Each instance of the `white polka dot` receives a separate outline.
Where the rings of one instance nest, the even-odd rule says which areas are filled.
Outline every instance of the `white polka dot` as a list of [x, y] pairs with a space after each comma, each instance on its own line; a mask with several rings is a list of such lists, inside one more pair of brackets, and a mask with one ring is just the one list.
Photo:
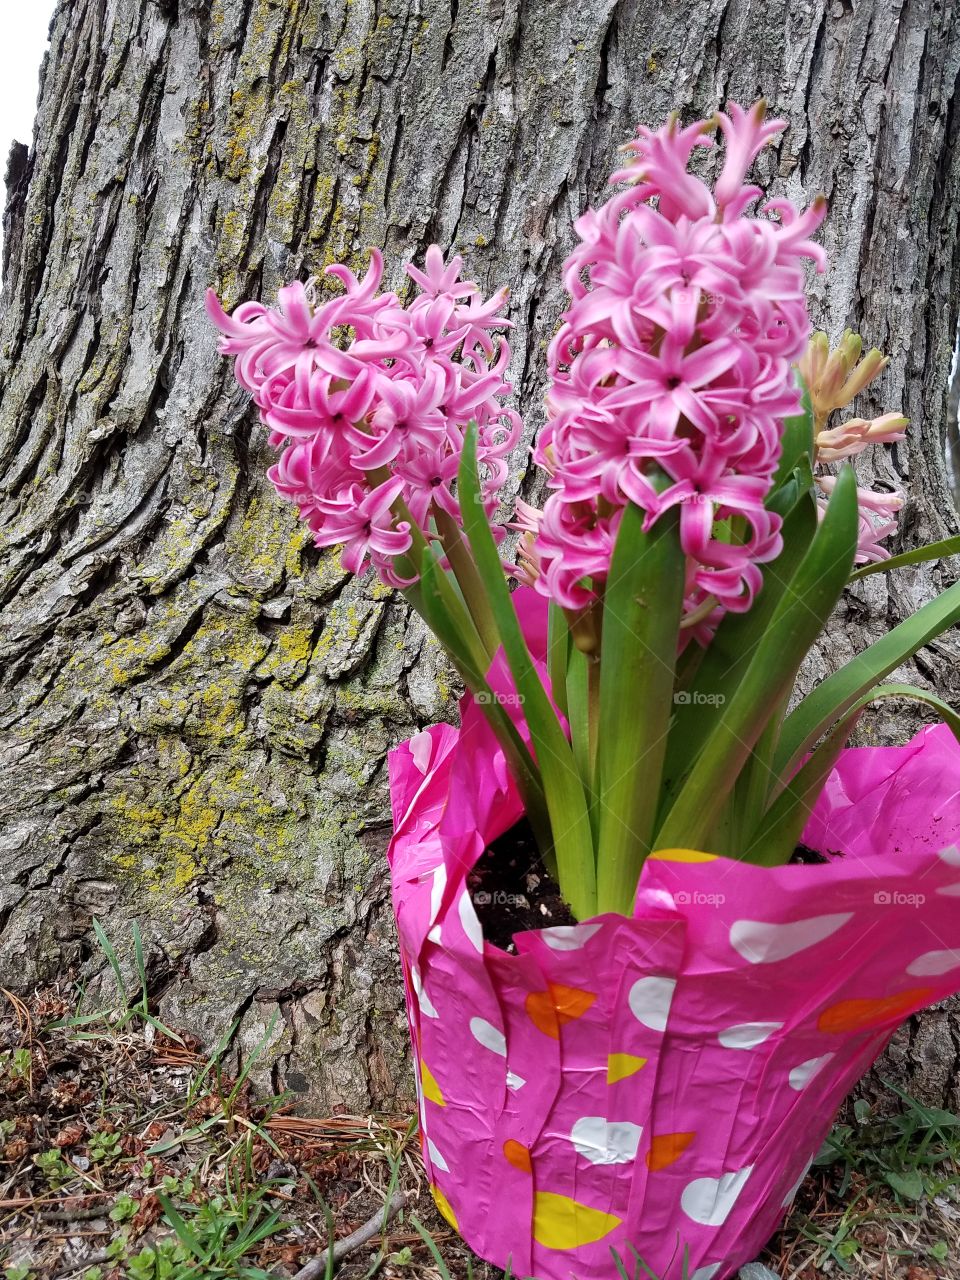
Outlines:
[[506, 1041], [502, 1032], [485, 1019], [475, 1017], [470, 1020], [470, 1031], [476, 1041], [499, 1056], [506, 1057]]
[[430, 733], [424, 731], [415, 735], [408, 740], [408, 744], [413, 762], [418, 771], [424, 776], [428, 770], [433, 750], [433, 739]]
[[713, 1278], [725, 1263], [719, 1262], [717, 1263], [709, 1264], [697, 1269], [691, 1276], [689, 1280], [713, 1280]]
[[435, 1019], [439, 1016], [424, 988], [421, 974], [418, 965], [411, 965], [411, 972], [412, 983], [420, 1009], [424, 1016]]
[[720, 1032], [718, 1037], [721, 1045], [727, 1048], [736, 1049], [748, 1049], [758, 1046], [768, 1039], [774, 1032], [782, 1028], [784, 1024], [779, 1022], [758, 1022], [735, 1025]]
[[939, 851], [939, 857], [946, 863], [951, 866], [960, 866], [960, 847], [953, 845]]
[[669, 978], [653, 976], [640, 979], [633, 984], [629, 996], [629, 1005], [632, 1012], [640, 1023], [654, 1031], [663, 1032], [666, 1028], [670, 1008], [676, 984], [675, 980]]
[[629, 1163], [635, 1159], [643, 1128], [628, 1121], [609, 1121], [603, 1117], [583, 1117], [576, 1122], [571, 1133], [571, 1140], [577, 1152], [591, 1163], [597, 1165], [615, 1165]]
[[748, 962], [758, 964], [776, 962], [792, 956], [825, 940], [845, 925], [852, 917], [852, 913], [840, 913], [784, 923], [773, 923], [745, 920], [735, 921], [730, 930], [730, 945]]
[[441, 863], [431, 873], [431, 886], [430, 919], [431, 923], [435, 921], [440, 910], [443, 896], [447, 881], [447, 872], [445, 864]]
[[686, 1186], [681, 1197], [681, 1206], [685, 1214], [697, 1223], [707, 1226], [720, 1226], [726, 1221], [752, 1171], [752, 1165], [738, 1171], [722, 1175], [719, 1179], [709, 1178], [697, 1179]]
[[446, 886], [447, 878], [446, 866], [442, 863], [432, 870], [430, 914], [430, 922], [432, 926], [427, 936], [430, 941], [441, 944], [441, 927], [439, 923], [435, 923], [441, 907], [443, 894]]
[[458, 911], [461, 923], [468, 940], [479, 953], [483, 955], [484, 943], [482, 928], [468, 893], [464, 892], [461, 896], [458, 903]]
[[935, 890], [938, 895], [950, 897], [960, 897], [960, 883], [953, 884], [939, 887]]
[[449, 1167], [441, 1154], [432, 1140], [428, 1139], [427, 1145], [430, 1161], [434, 1167], [444, 1172], [449, 1172]]
[[507, 1086], [512, 1090], [516, 1091], [522, 1088], [526, 1084], [526, 1080], [509, 1070], [506, 1077]]
[[960, 950], [941, 950], [924, 953], [918, 957], [907, 966], [906, 972], [912, 976], [938, 976], [960, 966]]
[[796, 1181], [786, 1195], [780, 1207], [787, 1208], [791, 1206], [798, 1192], [813, 1164], [813, 1157], [805, 1163], [802, 1171]]
[[542, 930], [540, 934], [547, 946], [558, 952], [576, 950], [582, 948], [602, 927], [601, 923], [566, 926], [557, 926]]
[[788, 1079], [789, 1086], [797, 1091], [803, 1090], [820, 1071], [824, 1065], [834, 1057], [834, 1053], [828, 1053], [822, 1056], [805, 1061], [792, 1069], [789, 1074]]

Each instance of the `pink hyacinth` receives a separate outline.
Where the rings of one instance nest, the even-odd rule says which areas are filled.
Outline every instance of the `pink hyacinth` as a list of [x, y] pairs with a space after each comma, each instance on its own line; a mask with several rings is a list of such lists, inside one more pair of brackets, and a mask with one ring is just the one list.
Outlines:
[[358, 573], [371, 561], [384, 583], [402, 587], [415, 579], [396, 564], [412, 545], [411, 521], [431, 537], [431, 520], [443, 513], [461, 523], [454, 485], [466, 427], [473, 419], [478, 424], [478, 454], [485, 507], [492, 514], [507, 473], [507, 457], [519, 438], [522, 421], [502, 403], [511, 389], [503, 375], [511, 354], [507, 342], [493, 334], [510, 326], [503, 316], [506, 291], [483, 300], [476, 285], [460, 278], [462, 261], [458, 256], [446, 264], [436, 245], [427, 250], [424, 271], [408, 265], [407, 272], [419, 292], [407, 307], [392, 293], [378, 293], [383, 273], [382, 256], [375, 250], [362, 281], [342, 264], [326, 268], [344, 287], [344, 293], [318, 305], [305, 285], [296, 282], [281, 289], [276, 310], [248, 301], [227, 316], [212, 289], [207, 296], [208, 315], [222, 334], [221, 352], [234, 356], [237, 381], [252, 394], [280, 458], [267, 473], [281, 495], [296, 504], [320, 547], [344, 543], [343, 567]]
[[[880, 545], [881, 540], [888, 538], [897, 531], [898, 525], [896, 519], [889, 519], [902, 509], [906, 497], [901, 491], [885, 492], [859, 487], [857, 491], [859, 514], [858, 548], [855, 559], [857, 564], [878, 562], [890, 558], [891, 553], [889, 549]], [[818, 512], [821, 519], [825, 513], [828, 500], [836, 483], [836, 477], [831, 475], [817, 475], [816, 483], [823, 496], [818, 497]]]
[[[564, 266], [570, 305], [550, 349], [549, 418], [535, 456], [553, 472], [536, 542], [537, 588], [571, 611], [588, 608], [601, 592], [623, 508], [631, 502], [644, 509], [648, 529], [668, 510], [679, 507], [680, 537], [687, 560], [685, 628], [706, 643], [724, 610], [746, 610], [760, 585], [760, 566], [781, 550], [780, 520], [763, 507], [780, 455], [782, 420], [800, 409], [792, 363], [803, 353], [810, 328], [804, 290], [803, 258], [824, 269], [824, 252], [808, 239], [825, 215], [821, 198], [800, 214], [788, 200], [770, 200], [753, 217], [746, 211], [761, 193], [744, 178], [759, 151], [785, 126], [783, 121], [765, 119], [763, 102], [746, 111], [735, 105], [712, 120], [681, 128], [674, 118], [659, 130], [640, 129], [627, 166], [612, 178], [632, 185], [576, 222], [580, 243]], [[711, 147], [714, 127], [724, 136], [725, 160], [713, 188], [687, 170], [693, 150]]]

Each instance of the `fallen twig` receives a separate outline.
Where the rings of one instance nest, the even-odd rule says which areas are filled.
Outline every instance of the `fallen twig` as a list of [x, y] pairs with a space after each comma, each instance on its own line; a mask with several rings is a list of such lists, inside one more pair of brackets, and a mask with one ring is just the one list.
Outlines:
[[381, 1207], [369, 1220], [354, 1232], [340, 1240], [328, 1245], [321, 1255], [313, 1259], [297, 1272], [292, 1280], [318, 1280], [325, 1276], [330, 1258], [336, 1265], [382, 1232], [386, 1227], [407, 1203], [407, 1194], [396, 1190], [386, 1205]]
[[47, 1222], [62, 1222], [67, 1223], [77, 1221], [87, 1221], [101, 1217], [106, 1218], [110, 1209], [109, 1203], [105, 1203], [98, 1206], [59, 1210], [41, 1211], [37, 1214], [41, 1220]]

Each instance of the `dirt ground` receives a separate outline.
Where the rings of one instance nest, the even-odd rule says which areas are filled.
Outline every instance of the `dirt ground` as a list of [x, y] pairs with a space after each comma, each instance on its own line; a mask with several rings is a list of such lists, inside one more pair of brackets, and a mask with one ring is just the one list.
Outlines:
[[[336, 1276], [343, 1280], [498, 1280], [502, 1273], [473, 1259], [432, 1205], [412, 1117], [402, 1115], [299, 1117], [284, 1098], [253, 1099], [245, 1078], [227, 1075], [220, 1056], [205, 1057], [188, 1038], [156, 1024], [146, 1001], [107, 1013], [83, 1011], [70, 984], [19, 996], [4, 992], [0, 1020], [0, 1255], [6, 1280], [285, 1280]], [[859, 1110], [835, 1129], [829, 1159], [808, 1177], [787, 1224], [761, 1260], [783, 1280], [816, 1280], [825, 1276], [880, 1277], [884, 1280], [960, 1280], [960, 1119], [923, 1110], [913, 1100], [893, 1099], [895, 1106], [881, 1119]], [[329, 1245], [367, 1226], [367, 1239], [334, 1266]]]

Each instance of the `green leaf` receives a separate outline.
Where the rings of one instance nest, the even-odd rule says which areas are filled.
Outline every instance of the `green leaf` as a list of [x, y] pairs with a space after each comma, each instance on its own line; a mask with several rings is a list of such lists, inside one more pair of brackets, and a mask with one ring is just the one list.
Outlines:
[[206, 1257], [206, 1252], [197, 1237], [174, 1206], [171, 1200], [161, 1192], [156, 1192], [157, 1198], [163, 1209], [165, 1217], [179, 1240], [198, 1261], [204, 1261]]
[[925, 645], [960, 621], [960, 581], [890, 631], [825, 680], [803, 699], [785, 721], [774, 765], [775, 772], [781, 776], [789, 776], [807, 751], [860, 697]]
[[562, 609], [552, 600], [548, 607], [548, 670], [553, 700], [563, 715], [568, 715], [567, 694], [567, 671], [571, 646], [569, 625]]
[[793, 472], [783, 484], [769, 494], [765, 504], [766, 509], [784, 518], [798, 503], [802, 495], [808, 491], [806, 487], [801, 486], [796, 472]]
[[[789, 782], [785, 782], [754, 834], [743, 859], [766, 866], [782, 865], [789, 861], [814, 806], [827, 779], [865, 707], [872, 702], [888, 698], [908, 698], [932, 706], [960, 741], [960, 715], [935, 694], [912, 685], [893, 683], [874, 687], [855, 702]], [[750, 849], [757, 849], [757, 856], [751, 856]]]
[[924, 1197], [925, 1191], [922, 1176], [918, 1170], [913, 1169], [902, 1172], [889, 1170], [885, 1172], [884, 1177], [886, 1182], [897, 1195], [905, 1199], [916, 1201]]
[[782, 528], [783, 550], [776, 560], [763, 568], [763, 585], [750, 610], [745, 613], [726, 613], [705, 653], [698, 645], [690, 644], [680, 664], [692, 648], [703, 655], [680, 689], [690, 694], [686, 702], [678, 699], [671, 728], [664, 771], [664, 807], [675, 795], [712, 729], [715, 719], [732, 699], [770, 623], [787, 587], [809, 549], [818, 527], [815, 503], [809, 497], [799, 503], [785, 520]]
[[863, 710], [859, 708], [844, 717], [798, 772], [786, 785], [762, 819], [750, 842], [740, 855], [742, 860], [763, 866], [776, 866], [788, 863], [796, 848], [804, 827], [829, 775], [846, 744]]
[[594, 914], [596, 905], [596, 870], [587, 799], [568, 740], [544, 687], [522, 633], [496, 545], [480, 497], [476, 447], [477, 435], [476, 424], [472, 422], [466, 433], [459, 471], [458, 487], [465, 530], [476, 566], [488, 595], [490, 606], [524, 711], [540, 770], [549, 817], [561, 888], [565, 899], [576, 917], [582, 919]]
[[597, 879], [598, 910], [630, 914], [642, 866], [651, 847], [669, 726], [672, 719], [677, 640], [683, 604], [685, 557], [681, 547], [679, 509], [667, 511], [648, 533], [643, 530], [644, 512], [631, 504], [623, 512], [604, 593], [600, 672], [598, 756], [599, 768], [599, 819]]
[[595, 790], [597, 750], [598, 711], [596, 693], [596, 686], [599, 664], [593, 656], [588, 656], [572, 644], [569, 649], [568, 670], [566, 680], [568, 700], [567, 717], [571, 735], [571, 743], [577, 770], [583, 782], [591, 818], [591, 830], [595, 840], [597, 833], [597, 808]]
[[476, 664], [473, 655], [463, 645], [456, 618], [451, 616], [441, 588], [441, 581], [444, 575], [431, 548], [427, 548], [420, 564], [421, 611], [430, 628], [446, 651], [489, 722], [505, 754], [506, 759], [524, 799], [528, 817], [539, 841], [548, 839], [548, 827], [545, 819], [546, 805], [539, 771], [522, 737], [486, 679], [485, 669]]
[[748, 666], [713, 728], [658, 833], [655, 846], [704, 848], [740, 773], [762, 733], [771, 714], [794, 683], [799, 666], [823, 628], [847, 581], [857, 545], [858, 513], [855, 476], [849, 466], [839, 473], [826, 513], [807, 552], [777, 604], [767, 627], [755, 642]]
[[814, 454], [814, 422], [810, 394], [801, 376], [797, 373], [797, 379], [802, 389], [802, 409], [798, 415], [785, 419], [781, 439], [781, 454], [770, 492], [775, 493], [787, 480], [795, 469], [806, 460], [808, 472], [812, 465]]
[[884, 572], [960, 554], [960, 536], [955, 536], [919, 547], [884, 560], [864, 565], [856, 569], [851, 575], [850, 581], [856, 581], [873, 574]]

